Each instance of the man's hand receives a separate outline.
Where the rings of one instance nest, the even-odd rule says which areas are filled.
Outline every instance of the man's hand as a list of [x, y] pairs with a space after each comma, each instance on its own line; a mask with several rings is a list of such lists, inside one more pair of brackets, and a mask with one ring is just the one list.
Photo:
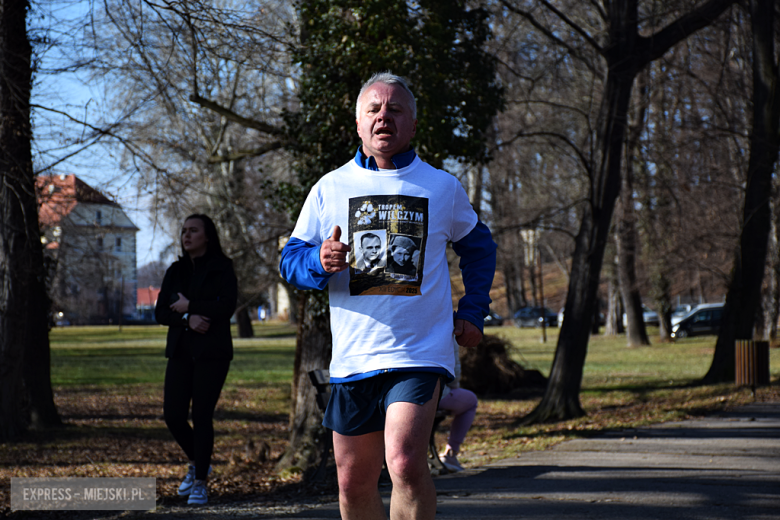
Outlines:
[[201, 334], [205, 334], [208, 330], [210, 326], [210, 318], [200, 315], [190, 315], [188, 319], [189, 328], [196, 332]]
[[476, 347], [481, 341], [483, 334], [474, 324], [462, 319], [456, 319], [455, 322], [454, 333], [457, 342], [460, 346], [469, 347]]
[[346, 254], [351, 251], [351, 247], [340, 242], [341, 230], [339, 226], [335, 226], [331, 237], [324, 241], [320, 249], [320, 260], [322, 265], [326, 272], [331, 273], [337, 273], [346, 270], [348, 266], [346, 259]]

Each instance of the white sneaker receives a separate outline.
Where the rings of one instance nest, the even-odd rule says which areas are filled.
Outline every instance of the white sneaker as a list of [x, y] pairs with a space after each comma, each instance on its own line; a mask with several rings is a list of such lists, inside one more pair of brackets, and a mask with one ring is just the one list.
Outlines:
[[208, 503], [206, 481], [204, 480], [195, 480], [192, 486], [191, 491], [189, 495], [188, 504], [193, 505], [202, 505]]
[[[185, 496], [190, 495], [193, 485], [195, 481], [195, 466], [191, 464], [188, 467], [188, 472], [177, 491], [180, 496]], [[212, 472], [212, 468], [210, 465], [207, 475], [210, 475]]]
[[464, 469], [457, 459], [457, 457], [453, 454], [451, 449], [446, 450], [438, 456], [440, 460], [447, 470], [453, 473], [463, 471]]

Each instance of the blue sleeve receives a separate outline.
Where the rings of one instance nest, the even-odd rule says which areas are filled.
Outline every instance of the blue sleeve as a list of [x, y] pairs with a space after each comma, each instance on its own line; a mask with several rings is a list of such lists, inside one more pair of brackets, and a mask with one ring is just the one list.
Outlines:
[[484, 317], [488, 314], [491, 301], [489, 294], [492, 284], [496, 267], [496, 251], [497, 247], [487, 226], [481, 222], [477, 222], [472, 231], [460, 240], [452, 244], [454, 252], [460, 257], [460, 263], [465, 291], [465, 295], [460, 299], [455, 317], [457, 319], [463, 319], [475, 325], [482, 331], [484, 324]]
[[322, 290], [327, 284], [332, 274], [327, 273], [321, 264], [319, 256], [320, 246], [295, 238], [290, 238], [281, 253], [281, 258], [279, 267], [281, 276], [288, 282], [300, 290], [309, 290], [313, 289]]

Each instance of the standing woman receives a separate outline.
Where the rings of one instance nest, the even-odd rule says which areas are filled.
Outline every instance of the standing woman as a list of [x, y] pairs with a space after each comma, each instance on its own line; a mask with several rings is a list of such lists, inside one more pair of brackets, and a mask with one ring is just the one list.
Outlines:
[[[211, 470], [210, 465], [214, 441], [213, 416], [222, 387], [225, 381], [233, 354], [230, 319], [236, 309], [237, 295], [237, 281], [231, 261], [222, 251], [216, 227], [207, 215], [195, 214], [186, 218], [181, 231], [182, 256], [167, 269], [156, 305], [155, 316], [158, 323], [169, 326], [165, 354], [168, 359], [164, 387], [164, 415], [167, 427], [188, 458], [189, 470], [178, 491], [179, 495], [189, 496], [188, 504], [207, 504], [206, 480]], [[187, 422], [192, 402], [192, 426]]]

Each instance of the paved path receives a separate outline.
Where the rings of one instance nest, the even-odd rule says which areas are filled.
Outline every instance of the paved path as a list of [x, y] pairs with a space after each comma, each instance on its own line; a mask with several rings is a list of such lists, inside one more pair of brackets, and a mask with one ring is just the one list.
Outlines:
[[[695, 519], [708, 520], [780, 520], [780, 403], [759, 403], [715, 416], [617, 432], [589, 439], [567, 441], [548, 451], [534, 452], [479, 468], [435, 478], [438, 496], [437, 520], [560, 520], [564, 519], [637, 520]], [[337, 503], [279, 518], [322, 520], [340, 518]]]

